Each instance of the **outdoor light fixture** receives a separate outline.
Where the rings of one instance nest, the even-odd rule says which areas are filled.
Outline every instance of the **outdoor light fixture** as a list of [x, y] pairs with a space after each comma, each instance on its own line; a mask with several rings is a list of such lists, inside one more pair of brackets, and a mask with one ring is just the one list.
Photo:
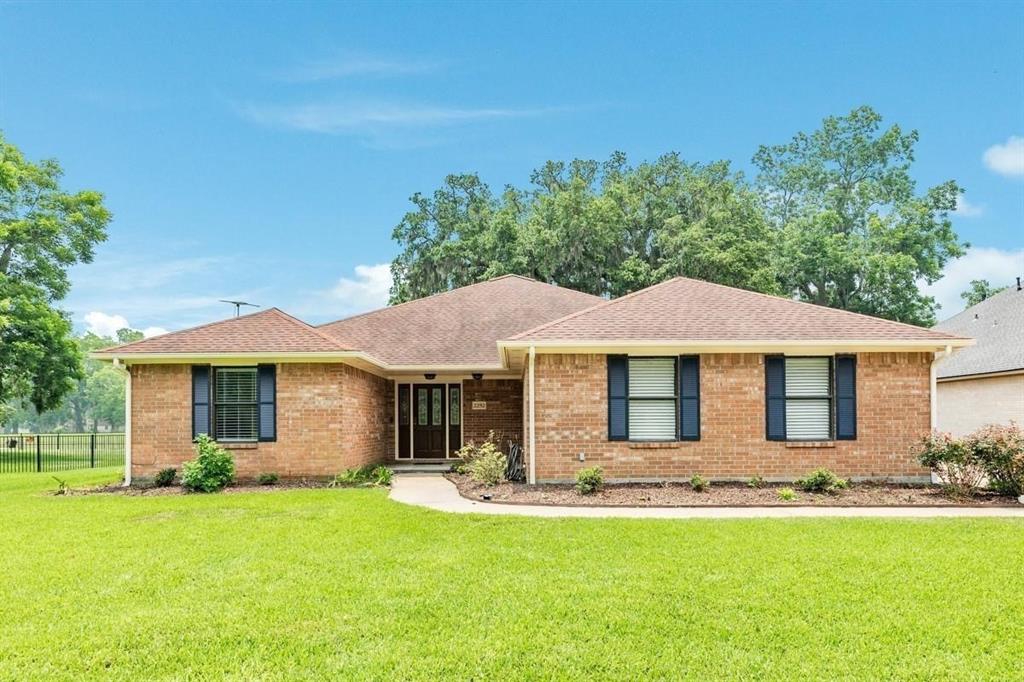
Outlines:
[[432, 380], [436, 378], [436, 374], [434, 373], [425, 373], [424, 376], [426, 380]]
[[484, 377], [482, 373], [473, 373], [471, 377], [475, 380], [480, 380]]

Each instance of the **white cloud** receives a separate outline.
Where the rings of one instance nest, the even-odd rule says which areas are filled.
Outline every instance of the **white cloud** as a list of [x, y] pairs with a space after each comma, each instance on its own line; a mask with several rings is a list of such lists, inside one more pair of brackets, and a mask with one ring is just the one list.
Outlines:
[[147, 327], [142, 330], [144, 337], [148, 338], [168, 333], [168, 330], [161, 327], [155, 326], [150, 326], [152, 327]]
[[957, 198], [957, 204], [954, 213], [959, 216], [966, 217], [976, 217], [982, 215], [985, 209], [984, 205], [977, 205], [970, 202], [962, 195]]
[[84, 317], [87, 327], [87, 331], [103, 337], [115, 337], [118, 330], [130, 327], [125, 317], [116, 314], [112, 315], [97, 311], [88, 312]]
[[407, 59], [366, 55], [347, 54], [325, 59], [307, 62], [297, 67], [278, 73], [282, 80], [293, 82], [315, 82], [361, 76], [384, 77], [415, 75], [433, 72], [443, 66], [440, 62], [422, 59]]
[[971, 280], [987, 279], [993, 286], [1004, 286], [1014, 282], [1017, 275], [1024, 272], [1024, 249], [1012, 251], [988, 247], [971, 247], [964, 256], [947, 264], [942, 278], [931, 285], [922, 285], [921, 289], [925, 294], [934, 296], [941, 306], [938, 316], [941, 321], [961, 311], [965, 306], [960, 294], [968, 288]]
[[379, 135], [389, 131], [432, 128], [489, 121], [532, 117], [560, 111], [556, 108], [526, 109], [498, 108], [464, 108], [388, 102], [325, 102], [290, 105], [270, 105], [246, 104], [238, 107], [242, 116], [258, 124], [307, 132], [337, 135]]
[[1008, 176], [1024, 176], [1024, 137], [1010, 136], [1004, 144], [997, 144], [990, 147], [984, 152], [983, 159], [986, 166], [991, 170], [997, 173]]
[[353, 314], [387, 306], [392, 280], [389, 263], [371, 265], [358, 265], [354, 267], [355, 278], [341, 277], [330, 291], [330, 297], [340, 304], [343, 312]]

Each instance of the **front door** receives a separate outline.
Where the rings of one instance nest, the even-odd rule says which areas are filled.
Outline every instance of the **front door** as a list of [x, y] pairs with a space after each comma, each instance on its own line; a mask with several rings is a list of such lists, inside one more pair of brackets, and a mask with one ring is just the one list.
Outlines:
[[446, 458], [445, 445], [446, 438], [445, 415], [445, 386], [437, 384], [416, 384], [414, 388], [413, 422], [414, 444], [413, 458], [424, 459], [442, 459]]

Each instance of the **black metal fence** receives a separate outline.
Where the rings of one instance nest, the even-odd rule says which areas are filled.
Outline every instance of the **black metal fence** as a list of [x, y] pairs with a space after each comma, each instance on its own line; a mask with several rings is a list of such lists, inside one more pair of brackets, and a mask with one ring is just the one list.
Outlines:
[[47, 472], [100, 467], [123, 466], [125, 455], [125, 433], [53, 433], [49, 434], [0, 434], [0, 473], [27, 472]]

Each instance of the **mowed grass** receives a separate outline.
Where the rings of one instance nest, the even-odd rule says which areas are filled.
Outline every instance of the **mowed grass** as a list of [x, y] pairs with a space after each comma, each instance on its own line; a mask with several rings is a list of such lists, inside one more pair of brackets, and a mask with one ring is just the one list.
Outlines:
[[[403, 679], [1020, 679], [1024, 674], [1024, 523], [1014, 519], [881, 520], [840, 519], [692, 521], [541, 519], [449, 515], [392, 503], [381, 490], [330, 489], [164, 497], [52, 496], [53, 481], [45, 474], [0, 476], [0, 553], [6, 578], [0, 587], [0, 679], [68, 678]], [[110, 481], [117, 473], [109, 470], [69, 474], [76, 485]]]

